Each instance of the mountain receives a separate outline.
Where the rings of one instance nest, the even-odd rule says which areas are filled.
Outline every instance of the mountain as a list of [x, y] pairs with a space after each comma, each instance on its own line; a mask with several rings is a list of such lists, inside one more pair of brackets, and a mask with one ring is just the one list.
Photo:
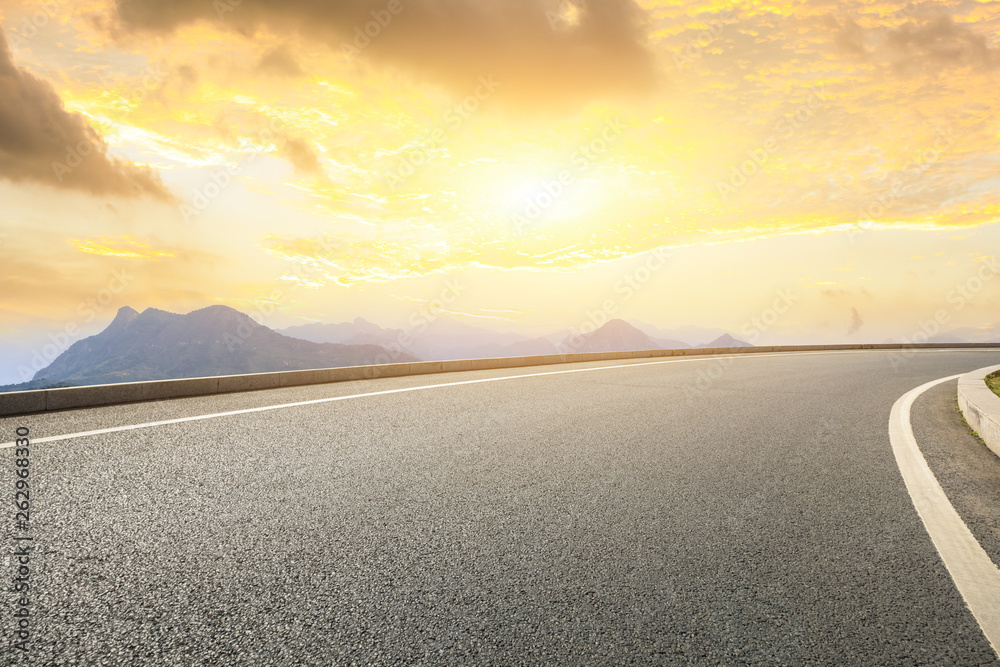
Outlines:
[[[218, 305], [181, 315], [151, 308], [140, 313], [129, 307], [122, 307], [111, 324], [101, 333], [76, 342], [27, 383], [0, 388], [7, 391], [57, 385], [69, 386], [308, 369], [373, 364], [388, 354], [384, 348], [373, 345], [351, 345], [316, 343], [282, 335], [256, 322], [248, 316], [229, 307]], [[394, 361], [416, 361], [410, 354], [395, 355]]]
[[711, 342], [695, 346], [698, 348], [716, 348], [739, 347], [753, 347], [752, 344], [734, 338], [726, 332]]
[[630, 320], [631, 324], [654, 339], [672, 343], [679, 342], [679, 346], [671, 345], [670, 348], [689, 348], [694, 346], [694, 341], [700, 341], [711, 340], [727, 333], [720, 329], [689, 326], [671, 329], [661, 328], [643, 321], [635, 320]]
[[451, 317], [437, 316], [421, 320], [412, 330], [386, 329], [360, 318], [350, 322], [335, 324], [309, 324], [296, 326], [281, 330], [283, 334], [316, 342], [335, 342], [349, 344], [369, 344], [398, 346], [420, 359], [429, 360], [443, 360], [555, 353], [555, 346], [548, 342], [529, 338], [519, 334], [499, 332], [487, 328], [471, 325]]
[[485, 358], [560, 354], [558, 346], [546, 337], [535, 338], [517, 341], [506, 345], [502, 345], [495, 342], [477, 346], [468, 351], [471, 358]]
[[512, 333], [500, 332], [483, 327], [471, 325], [454, 318], [439, 316], [411, 331], [412, 340], [407, 350], [423, 359], [445, 360], [497, 356], [498, 349], [527, 340], [527, 336]]
[[386, 345], [404, 332], [400, 329], [386, 329], [359, 317], [350, 322], [325, 324], [319, 323], [312, 323], [290, 327], [277, 331], [283, 335], [319, 343], [362, 344]]
[[[672, 330], [664, 330], [645, 323], [632, 324], [620, 319], [611, 320], [595, 331], [580, 335], [568, 329], [541, 337], [533, 338], [516, 333], [502, 332], [470, 324], [453, 317], [438, 316], [428, 320], [423, 320], [411, 330], [384, 329], [361, 318], [338, 324], [307, 324], [280, 330], [284, 334], [318, 342], [363, 343], [398, 346], [410, 354], [426, 360], [544, 355], [561, 353], [607, 351], [631, 351], [655, 349], [685, 349], [693, 346], [682, 338], [666, 337], [653, 334], [669, 334]], [[699, 347], [713, 346], [720, 341], [727, 347], [749, 345], [717, 330], [688, 327], [676, 330], [690, 337], [711, 333], [717, 340]]]
[[544, 355], [557, 354], [559, 351], [556, 345], [552, 341], [545, 337], [540, 337], [512, 343], [502, 348], [502, 353], [497, 356], [521, 356]]
[[622, 319], [613, 319], [594, 331], [586, 334], [571, 335], [564, 340], [560, 347], [562, 351], [571, 353], [639, 351], [643, 350], [662, 349], [660, 343]]
[[937, 343], [985, 343], [1000, 342], [1000, 324], [993, 324], [976, 327], [965, 327], [944, 331], [928, 339], [928, 342]]

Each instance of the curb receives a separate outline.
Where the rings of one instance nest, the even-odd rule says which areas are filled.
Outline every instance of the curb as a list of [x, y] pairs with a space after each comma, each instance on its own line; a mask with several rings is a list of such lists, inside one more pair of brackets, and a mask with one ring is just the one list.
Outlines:
[[378, 378], [465, 371], [640, 358], [818, 351], [1000, 348], [1000, 343], [976, 343], [954, 344], [941, 343], [937, 344], [866, 344], [771, 346], [727, 348], [690, 348], [674, 350], [652, 350], [623, 352], [583, 353], [403, 363], [168, 380], [124, 383], [0, 393], [0, 417], [69, 409], [218, 394]]
[[984, 377], [1000, 370], [1000, 364], [979, 369], [961, 376], [958, 382], [957, 396], [960, 409], [969, 425], [996, 455], [1000, 457], [1000, 398], [985, 384]]

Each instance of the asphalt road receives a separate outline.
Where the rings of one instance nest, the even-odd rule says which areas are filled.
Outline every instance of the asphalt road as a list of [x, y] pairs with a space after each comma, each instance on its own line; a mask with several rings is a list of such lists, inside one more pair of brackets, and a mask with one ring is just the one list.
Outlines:
[[[387, 379], [93, 409], [0, 420], [0, 441], [12, 440], [16, 426], [28, 426], [33, 438], [305, 400], [476, 379], [606, 366], [617, 368], [394, 393], [35, 444], [31, 449], [33, 544], [29, 665], [158, 665], [885, 664], [996, 665], [996, 657], [959, 595], [913, 508], [892, 454], [887, 427], [890, 409], [900, 395], [929, 380], [998, 363], [997, 351], [921, 351], [895, 369], [887, 352], [867, 351], [691, 360], [679, 363], [610, 362]], [[920, 397], [914, 407], [914, 433], [942, 484], [994, 560], [1000, 560], [1000, 459], [985, 455], [954, 411], [954, 381]], [[11, 544], [14, 507], [5, 502], [4, 537]], [[2, 660], [15, 665], [26, 656], [5, 646]], [[0, 488], [13, 489], [13, 466], [6, 463]], [[11, 638], [13, 618], [4, 612], [0, 632]]]

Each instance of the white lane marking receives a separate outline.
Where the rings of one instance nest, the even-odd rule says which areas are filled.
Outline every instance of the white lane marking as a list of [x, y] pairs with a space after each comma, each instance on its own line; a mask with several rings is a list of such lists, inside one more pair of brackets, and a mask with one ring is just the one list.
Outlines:
[[913, 503], [930, 537], [961, 595], [996, 653], [1000, 656], [1000, 571], [976, 539], [948, 499], [921, 452], [913, 434], [910, 418], [911, 407], [916, 398], [934, 386], [959, 378], [961, 373], [929, 382], [912, 390], [897, 400], [892, 409], [889, 422], [890, 439], [897, 463]]
[[[144, 423], [32, 439], [30, 443], [35, 444], [65, 440], [74, 438], [106, 434], [209, 419], [346, 400], [414, 391], [543, 376], [594, 371], [692, 361], [703, 361], [723, 359], [754, 358], [779, 356], [786, 357], [849, 353], [855, 350], [837, 350], [794, 353], [769, 353], [701, 356], [686, 358], [674, 358], [652, 362], [629, 363], [580, 369], [576, 369], [542, 372], [418, 386], [348, 395], [266, 406]], [[14, 447], [14, 442], [0, 443], [0, 449]], [[221, 396], [221, 393], [209, 396]]]

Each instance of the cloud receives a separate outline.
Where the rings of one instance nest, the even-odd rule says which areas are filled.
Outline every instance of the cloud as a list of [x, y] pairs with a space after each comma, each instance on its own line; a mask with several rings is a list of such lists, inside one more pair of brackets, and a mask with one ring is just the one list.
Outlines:
[[867, 50], [864, 43], [864, 31], [858, 23], [848, 18], [842, 25], [833, 20], [833, 24], [838, 28], [835, 38], [835, 42], [838, 47], [846, 52], [857, 55], [867, 55]]
[[297, 172], [304, 174], [316, 174], [322, 171], [317, 155], [307, 142], [301, 139], [290, 137], [286, 137], [279, 152], [290, 161]]
[[271, 74], [288, 77], [295, 77], [303, 75], [303, 71], [291, 51], [285, 46], [280, 46], [267, 51], [258, 62], [257, 66], [257, 70], [262, 73]]
[[82, 115], [67, 112], [61, 100], [50, 84], [35, 77], [15, 65], [4, 33], [0, 28], [0, 179], [35, 182], [55, 187], [82, 190], [93, 194], [128, 196], [148, 195], [167, 201], [173, 198], [156, 175], [150, 169], [112, 158], [108, 155], [106, 142]]
[[867, 31], [850, 18], [840, 22], [831, 18], [828, 23], [836, 30], [834, 42], [842, 51], [866, 58], [884, 58], [891, 62], [894, 68], [903, 72], [924, 67], [969, 66], [992, 70], [1000, 61], [1000, 51], [990, 48], [986, 38], [965, 25], [956, 24], [950, 16], [940, 15], [923, 21], [911, 20], [891, 29], [884, 27]]
[[199, 76], [197, 71], [192, 65], [182, 65], [176, 68], [176, 72], [182, 81], [184, 85], [189, 86], [196, 84], [198, 82]]
[[962, 65], [991, 68], [997, 64], [997, 50], [989, 48], [986, 38], [973, 32], [970, 28], [956, 24], [950, 16], [939, 16], [921, 25], [911, 22], [889, 31], [886, 36], [885, 44], [897, 61], [897, 66], [928, 63], [936, 65]]
[[136, 238], [130, 235], [119, 237], [109, 237], [78, 239], [68, 239], [69, 243], [79, 251], [84, 253], [112, 257], [128, 259], [158, 259], [162, 257], [174, 257], [172, 253], [155, 249], [150, 246], [148, 241]]
[[410, 69], [447, 85], [460, 95], [468, 95], [480, 77], [491, 76], [502, 82], [501, 96], [536, 105], [577, 102], [611, 93], [647, 91], [655, 82], [654, 56], [645, 46], [649, 18], [634, 0], [360, 0], [353, 2], [316, 2], [312, 0], [244, 0], [237, 2], [194, 0], [117, 0], [114, 29], [120, 37], [147, 32], [167, 33], [190, 23], [206, 22], [250, 36], [264, 30], [284, 35], [310, 37], [354, 57]]
[[864, 321], [855, 307], [851, 308], [852, 317], [846, 335], [850, 336], [858, 332], [864, 324]]

